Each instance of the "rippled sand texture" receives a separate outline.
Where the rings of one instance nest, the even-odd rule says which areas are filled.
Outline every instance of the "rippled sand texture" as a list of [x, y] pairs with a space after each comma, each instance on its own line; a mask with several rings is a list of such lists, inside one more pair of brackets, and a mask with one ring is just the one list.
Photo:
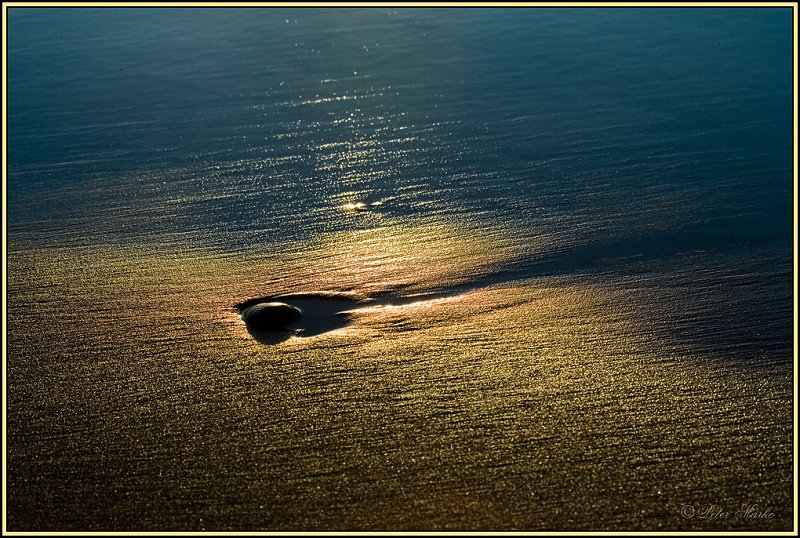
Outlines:
[[[792, 392], [793, 22], [790, 8], [272, 9], [67, 9], [9, 8], [8, 27], [8, 525], [11, 530], [357, 529], [786, 530], [792, 526]], [[289, 294], [341, 294], [355, 303], [346, 324], [306, 319], [307, 337], [254, 338], [234, 306]], [[735, 513], [744, 503], [775, 514], [766, 519], [697, 518], [704, 504]]]
[[[9, 357], [10, 528], [153, 529], [492, 529], [716, 528], [785, 529], [791, 526], [791, 377], [784, 367], [692, 353], [669, 333], [675, 310], [667, 287], [631, 278], [544, 277], [485, 286], [400, 305], [379, 305], [358, 310], [349, 326], [311, 338], [293, 338], [272, 346], [253, 341], [232, 305], [249, 296], [300, 290], [330, 290], [371, 296], [403, 284], [408, 290], [431, 290], [502, 261], [507, 250], [438, 224], [373, 230], [329, 238], [295, 253], [240, 260], [225, 255], [168, 253], [153, 247], [134, 249], [110, 245], [79, 250], [18, 250], [12, 256]], [[685, 519], [679, 514], [683, 505], [713, 503], [736, 509], [746, 502], [772, 507], [776, 518], [758, 521]]]

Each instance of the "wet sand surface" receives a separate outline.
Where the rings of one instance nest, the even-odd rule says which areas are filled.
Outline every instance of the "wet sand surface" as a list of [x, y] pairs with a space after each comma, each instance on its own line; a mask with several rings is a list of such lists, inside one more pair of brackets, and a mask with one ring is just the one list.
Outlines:
[[[593, 9], [42, 9], [9, 8], [8, 59], [7, 521], [9, 530], [789, 530], [792, 524], [793, 224], [792, 12], [789, 8]], [[286, 330], [264, 331], [243, 322], [243, 307], [276, 300], [289, 306], [271, 311]]]
[[[17, 298], [10, 311], [9, 412], [11, 528], [164, 529], [424, 529], [789, 528], [790, 522], [791, 378], [784, 365], [753, 357], [699, 351], [674, 331], [687, 309], [677, 301], [686, 283], [673, 274], [665, 282], [657, 271], [623, 277], [545, 276], [416, 301], [362, 303], [346, 325], [312, 337], [286, 337], [266, 344], [253, 338], [233, 307], [242, 297], [277, 296], [262, 281], [290, 282], [300, 289], [320, 285], [292, 272], [321, 258], [335, 275], [337, 256], [239, 262], [228, 257], [181, 257], [113, 248], [81, 252], [31, 251], [16, 253], [11, 275]], [[680, 515], [684, 505], [714, 504], [738, 511], [744, 502], [773, 510], [773, 519], [686, 519]], [[432, 290], [449, 279], [445, 267], [458, 274], [458, 261], [409, 250], [406, 259], [423, 276], [430, 260], [435, 271], [417, 284]], [[360, 276], [353, 259], [340, 254], [337, 260]], [[320, 299], [300, 299], [306, 309], [320, 306]], [[733, 337], [721, 333], [717, 350]], [[720, 264], [715, 274], [724, 283], [725, 267]], [[355, 279], [340, 286], [352, 290]], [[380, 286], [380, 273], [369, 284]]]

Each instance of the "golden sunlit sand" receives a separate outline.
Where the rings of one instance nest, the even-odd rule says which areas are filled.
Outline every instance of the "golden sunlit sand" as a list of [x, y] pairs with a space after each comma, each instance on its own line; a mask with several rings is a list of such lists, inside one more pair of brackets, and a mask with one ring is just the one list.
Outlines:
[[[583, 283], [579, 277], [541, 277], [424, 297], [521, 254], [503, 242], [504, 232], [440, 224], [403, 222], [325, 237], [287, 252], [238, 257], [209, 251], [108, 245], [79, 250], [14, 247], [9, 274], [14, 293], [9, 304], [9, 421], [11, 526], [24, 516], [25, 525], [109, 529], [467, 529], [735, 528], [741, 521], [680, 518], [681, 506], [713, 503], [738, 509], [744, 501], [773, 509], [774, 518], [748, 523], [750, 529], [790, 526], [791, 381], [779, 368], [750, 368], [709, 356], [700, 361], [650, 334], [651, 315], [670, 304], [644, 304], [634, 291]], [[306, 338], [290, 337], [268, 345], [252, 337], [234, 305], [250, 299], [305, 291], [349, 294], [359, 303], [344, 326]]]

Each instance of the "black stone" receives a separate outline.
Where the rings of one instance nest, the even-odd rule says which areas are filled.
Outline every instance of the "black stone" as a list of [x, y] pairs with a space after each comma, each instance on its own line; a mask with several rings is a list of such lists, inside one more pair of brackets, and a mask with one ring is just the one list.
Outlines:
[[267, 302], [265, 303], [258, 303], [242, 310], [241, 315], [246, 324], [253, 329], [265, 331], [277, 331], [284, 330], [291, 324], [299, 320], [302, 316], [301, 310], [293, 306], [279, 302]]

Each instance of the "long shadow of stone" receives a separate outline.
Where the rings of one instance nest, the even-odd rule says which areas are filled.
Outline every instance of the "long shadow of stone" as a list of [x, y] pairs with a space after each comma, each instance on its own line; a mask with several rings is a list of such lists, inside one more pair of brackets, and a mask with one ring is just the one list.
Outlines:
[[347, 326], [352, 319], [349, 312], [365, 306], [386, 305], [400, 305], [447, 296], [452, 296], [493, 285], [513, 282], [538, 277], [568, 274], [608, 269], [609, 264], [634, 263], [670, 258], [679, 254], [698, 249], [702, 251], [781, 240], [785, 232], [766, 227], [758, 227], [754, 221], [749, 232], [734, 236], [720, 233], [719, 228], [730, 223], [729, 219], [716, 224], [711, 230], [699, 226], [634, 235], [597, 243], [539, 258], [521, 258], [504, 266], [493, 268], [483, 273], [473, 275], [469, 281], [445, 286], [437, 289], [409, 294], [405, 286], [398, 286], [367, 300], [358, 300], [346, 295], [325, 293], [304, 293], [254, 298], [234, 306], [241, 312], [260, 303], [279, 302], [298, 308], [303, 312], [301, 318], [294, 323], [268, 330], [248, 324], [248, 330], [254, 339], [265, 344], [277, 344], [293, 336], [310, 337]]

